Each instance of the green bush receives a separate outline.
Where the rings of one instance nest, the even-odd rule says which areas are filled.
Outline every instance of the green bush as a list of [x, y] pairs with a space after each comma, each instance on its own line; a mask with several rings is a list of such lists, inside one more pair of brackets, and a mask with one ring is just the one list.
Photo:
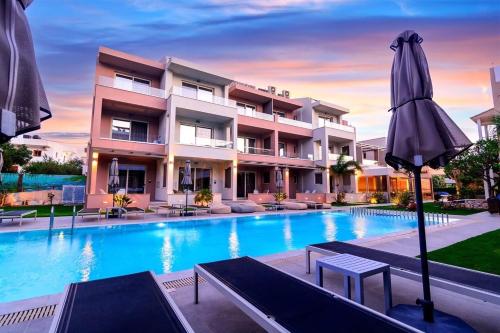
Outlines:
[[336, 202], [337, 204], [341, 204], [345, 203], [345, 192], [338, 192], [336, 196]]
[[376, 192], [372, 194], [369, 201], [370, 201], [370, 203], [378, 204], [379, 203], [385, 203], [387, 202], [385, 194], [381, 192]]
[[46, 174], [69, 175], [81, 175], [82, 171], [83, 161], [76, 158], [72, 160], [65, 162], [59, 162], [49, 157], [44, 157], [43, 161], [37, 162], [32, 162], [25, 167], [24, 170], [25, 172], [33, 174]]
[[131, 198], [124, 194], [122, 195], [115, 195], [114, 197], [114, 201], [117, 206], [122, 208], [126, 208], [127, 206], [133, 202]]
[[201, 204], [201, 206], [208, 206], [213, 200], [213, 194], [210, 189], [203, 189], [196, 193], [196, 194], [194, 198], [194, 202], [197, 204]]
[[395, 198], [393, 201], [397, 206], [402, 207], [408, 207], [408, 206], [412, 200], [412, 196], [410, 192], [406, 191], [401, 192], [397, 193]]
[[276, 201], [276, 202], [281, 203], [281, 201], [286, 200], [287, 198], [287, 194], [283, 192], [277, 192], [279, 193], [274, 193], [274, 197]]

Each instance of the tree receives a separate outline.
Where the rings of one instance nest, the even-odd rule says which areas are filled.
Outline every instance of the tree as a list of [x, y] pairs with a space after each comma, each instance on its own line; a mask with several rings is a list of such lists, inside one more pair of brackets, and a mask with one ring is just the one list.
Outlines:
[[446, 183], [444, 177], [445, 176], [437, 175], [433, 175], [432, 178], [433, 187], [436, 188], [444, 188], [446, 187]]
[[26, 145], [15, 146], [8, 142], [1, 145], [0, 146], [3, 151], [3, 155], [4, 163], [2, 170], [2, 172], [10, 171], [13, 165], [18, 165], [22, 167], [26, 165], [30, 161], [32, 157], [32, 152], [28, 149]]
[[[352, 160], [345, 161], [345, 155], [341, 153], [337, 160], [336, 164], [332, 165], [331, 164], [330, 170], [332, 174], [333, 175], [340, 178], [345, 176], [348, 175], [353, 175], [357, 169], [358, 170], [361, 171], [362, 169], [361, 165], [356, 161]], [[343, 192], [343, 181], [342, 183], [342, 187], [341, 188]]]
[[77, 158], [70, 160], [66, 162], [59, 162], [50, 157], [44, 156], [43, 161], [33, 162], [28, 165], [24, 168], [25, 171], [32, 174], [47, 174], [70, 175], [81, 175], [82, 171], [83, 161]]

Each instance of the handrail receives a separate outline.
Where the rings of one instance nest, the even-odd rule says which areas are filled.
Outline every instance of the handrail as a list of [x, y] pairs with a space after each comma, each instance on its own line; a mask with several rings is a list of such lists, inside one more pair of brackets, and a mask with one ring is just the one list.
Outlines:
[[[329, 153], [328, 155], [328, 159], [333, 161], [337, 161], [340, 156], [340, 154], [333, 153]], [[346, 161], [350, 161], [354, 160], [354, 157], [349, 155], [344, 155], [344, 160]]]
[[[417, 213], [412, 211], [408, 211], [390, 210], [371, 207], [370, 208], [364, 207], [350, 207], [349, 212], [351, 215], [360, 216], [387, 216], [400, 218], [404, 219], [417, 220]], [[424, 213], [425, 221], [426, 225], [444, 225], [449, 224], [449, 215], [441, 213]]]
[[263, 155], [267, 155], [271, 156], [274, 155], [274, 151], [272, 149], [264, 148], [249, 147], [245, 147], [242, 149], [238, 149], [238, 152], [241, 153], [248, 154]]
[[262, 112], [258, 112], [254, 110], [244, 110], [238, 109], [238, 114], [241, 115], [259, 119], [261, 119], [269, 121], [274, 121], [274, 115], [269, 114]]
[[175, 95], [189, 98], [219, 105], [232, 107], [236, 107], [236, 101], [221, 97], [220, 96], [210, 95], [205, 96], [200, 94], [192, 89], [186, 88], [179, 86], [172, 86], [172, 87], [169, 93]]
[[161, 98], [166, 98], [166, 93], [164, 89], [155, 88], [145, 84], [141, 84], [133, 81], [117, 80], [116, 78], [105, 76], [99, 76], [97, 84], [100, 85], [113, 88], [137, 93], [156, 97]]
[[336, 123], [329, 121], [325, 121], [324, 126], [325, 127], [329, 128], [336, 129], [340, 130], [354, 133], [355, 131], [354, 127], [346, 125]]
[[312, 124], [310, 123], [305, 122], [287, 118], [283, 117], [278, 117], [278, 123], [281, 123], [290, 125], [294, 126], [308, 129], [312, 129]]
[[188, 145], [190, 145], [202, 147], [223, 148], [227, 148], [232, 149], [233, 147], [233, 142], [231, 141], [222, 140], [216, 139], [212, 139], [199, 137], [195, 137], [191, 139], [193, 140], [182, 142], [180, 140], [179, 144]]

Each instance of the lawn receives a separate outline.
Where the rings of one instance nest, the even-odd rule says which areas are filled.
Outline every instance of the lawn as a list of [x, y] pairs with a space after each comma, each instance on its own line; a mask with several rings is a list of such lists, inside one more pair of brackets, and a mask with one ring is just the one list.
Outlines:
[[[50, 207], [52, 206], [47, 205], [39, 206], [15, 206], [3, 207], [4, 211], [19, 210], [37, 210], [37, 217], [50, 217]], [[72, 214], [73, 206], [54, 205], [55, 216], [71, 216]], [[79, 205], [76, 208], [78, 212], [83, 206]]]
[[474, 237], [452, 245], [429, 253], [429, 260], [431, 260], [481, 271], [500, 275], [500, 229]]
[[[439, 213], [455, 215], [468, 215], [484, 211], [484, 210], [465, 208], [444, 209], [439, 205], [433, 202], [424, 203], [424, 212], [429, 213]], [[398, 210], [403, 211], [407, 209], [392, 205], [386, 206], [368, 207], [371, 209]]]

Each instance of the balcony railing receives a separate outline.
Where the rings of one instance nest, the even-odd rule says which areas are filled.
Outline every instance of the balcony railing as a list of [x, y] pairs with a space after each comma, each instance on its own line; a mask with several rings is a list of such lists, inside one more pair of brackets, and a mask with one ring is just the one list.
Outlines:
[[274, 117], [273, 115], [261, 112], [258, 112], [254, 110], [251, 111], [247, 110], [243, 110], [239, 109], [238, 112], [239, 115], [242, 115], [254, 118], [261, 119], [269, 121], [274, 121]]
[[262, 148], [249, 147], [245, 147], [243, 148], [239, 148], [238, 151], [240, 153], [246, 154], [265, 155], [272, 156], [274, 155], [274, 151], [272, 149]]
[[354, 133], [354, 127], [349, 126], [336, 123], [328, 121], [326, 121], [324, 125], [324, 127], [341, 130], [344, 131]]
[[215, 139], [211, 139], [199, 137], [196, 137], [192, 138], [187, 138], [180, 141], [179, 144], [190, 145], [202, 147], [221, 148], [227, 148], [232, 149], [233, 147], [233, 143], [234, 142], [230, 141]]
[[166, 94], [165, 90], [152, 87], [148, 85], [136, 82], [124, 80], [116, 79], [112, 77], [102, 76], [98, 76], [98, 84], [104, 86], [133, 92], [137, 93], [156, 97], [161, 98], [166, 98]]
[[310, 154], [306, 157], [299, 156], [301, 155], [297, 153], [285, 153], [280, 155], [279, 156], [279, 157], [284, 158], [294, 159], [307, 160], [313, 160], [313, 156]]
[[[328, 159], [336, 162], [340, 156], [340, 154], [333, 153], [329, 153], [328, 155]], [[344, 161], [350, 161], [354, 160], [353, 156], [345, 155], [344, 156]]]
[[308, 129], [312, 129], [312, 124], [296, 120], [283, 117], [278, 117], [278, 122], [281, 123], [290, 125], [294, 126]]
[[377, 160], [363, 159], [362, 164], [366, 166], [374, 166], [378, 165], [378, 161]]
[[215, 104], [232, 107], [236, 107], [236, 101], [232, 100], [210, 94], [201, 94], [197, 92], [192, 89], [178, 86], [172, 86], [170, 93], [174, 95], [190, 98]]

